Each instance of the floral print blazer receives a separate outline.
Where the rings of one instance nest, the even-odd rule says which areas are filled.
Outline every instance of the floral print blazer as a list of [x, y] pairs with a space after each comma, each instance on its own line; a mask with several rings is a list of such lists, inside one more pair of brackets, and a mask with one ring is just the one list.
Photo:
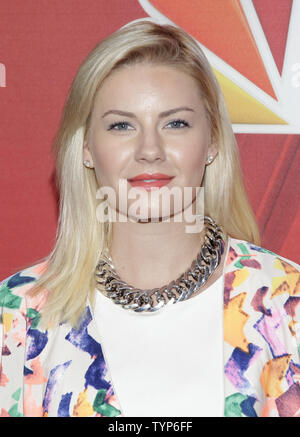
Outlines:
[[[291, 261], [245, 241], [229, 238], [224, 268], [223, 352], [225, 402], [224, 417], [296, 417], [300, 417], [300, 287], [299, 266]], [[118, 400], [118, 393], [114, 393], [109, 370], [103, 355], [98, 330], [88, 303], [78, 330], [65, 323], [52, 330], [44, 330], [39, 327], [40, 313], [46, 301], [46, 292], [32, 298], [25, 293], [47, 266], [45, 262], [22, 270], [1, 282], [0, 286], [1, 320], [0, 340], [2, 344], [0, 375], [0, 417], [38, 416], [67, 417], [81, 416], [102, 417], [123, 416]]]

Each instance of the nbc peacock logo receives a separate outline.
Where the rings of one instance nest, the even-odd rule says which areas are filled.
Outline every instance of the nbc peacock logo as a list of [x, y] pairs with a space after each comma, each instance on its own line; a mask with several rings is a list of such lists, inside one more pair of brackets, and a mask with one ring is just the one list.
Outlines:
[[182, 28], [195, 38], [209, 60], [223, 92], [232, 124], [235, 133], [247, 133], [300, 134], [300, 0], [268, 1], [264, 4], [259, 0], [139, 0], [140, 5], [153, 20], [162, 24], [172, 24]]

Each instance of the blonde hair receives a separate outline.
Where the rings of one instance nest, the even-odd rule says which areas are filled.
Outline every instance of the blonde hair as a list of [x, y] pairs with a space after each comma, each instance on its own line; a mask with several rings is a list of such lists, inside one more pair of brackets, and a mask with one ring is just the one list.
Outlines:
[[94, 171], [83, 167], [83, 144], [88, 132], [95, 94], [107, 76], [116, 69], [138, 63], [162, 64], [175, 67], [195, 78], [199, 86], [211, 127], [211, 136], [218, 148], [218, 154], [214, 161], [206, 168], [203, 184], [205, 191], [205, 213], [213, 218], [229, 236], [260, 244], [258, 228], [245, 192], [239, 160], [238, 149], [221, 89], [205, 56], [197, 42], [188, 34], [180, 28], [170, 25], [160, 25], [146, 20], [128, 24], [103, 40], [92, 51], [80, 67], [72, 83], [63, 111], [61, 123], [54, 142], [53, 147], [56, 157], [56, 180], [60, 195], [58, 224], [54, 249], [45, 259], [47, 268], [34, 284], [29, 294], [36, 295], [42, 290], [50, 291], [42, 316], [43, 321], [47, 327], [56, 326], [64, 320], [74, 326], [78, 323], [86, 305], [88, 296], [93, 306], [95, 295], [95, 284], [94, 272], [98, 261], [104, 249], [112, 243], [112, 223], [97, 220], [96, 211], [97, 205], [96, 192], [99, 187]]

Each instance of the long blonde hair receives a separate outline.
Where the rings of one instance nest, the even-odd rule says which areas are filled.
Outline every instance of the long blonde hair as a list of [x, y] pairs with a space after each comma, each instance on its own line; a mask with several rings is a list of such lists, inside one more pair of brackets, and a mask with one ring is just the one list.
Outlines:
[[95, 295], [95, 285], [94, 272], [98, 261], [104, 249], [111, 244], [112, 236], [112, 223], [97, 220], [96, 209], [99, 203], [96, 198], [96, 192], [99, 187], [94, 171], [83, 167], [83, 144], [88, 132], [95, 94], [105, 79], [112, 71], [122, 67], [138, 63], [162, 64], [172, 66], [185, 72], [197, 80], [211, 126], [211, 136], [219, 149], [215, 161], [206, 168], [203, 184], [205, 191], [205, 213], [213, 218], [223, 229], [230, 236], [259, 244], [260, 240], [256, 221], [245, 192], [239, 160], [238, 149], [221, 89], [205, 56], [197, 42], [188, 34], [180, 28], [170, 25], [161, 25], [145, 20], [128, 24], [103, 40], [92, 51], [80, 67], [72, 83], [64, 108], [60, 125], [53, 146], [56, 157], [56, 181], [60, 196], [59, 207], [59, 217], [55, 245], [51, 253], [45, 258], [47, 267], [34, 284], [28, 293], [34, 297], [42, 290], [49, 290], [47, 302], [42, 314], [43, 323], [48, 327], [55, 326], [64, 321], [76, 326], [89, 298], [93, 306]]

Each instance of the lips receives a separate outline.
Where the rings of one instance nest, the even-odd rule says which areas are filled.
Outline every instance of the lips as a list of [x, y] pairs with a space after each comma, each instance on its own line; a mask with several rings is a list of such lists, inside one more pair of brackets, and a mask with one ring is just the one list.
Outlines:
[[144, 173], [139, 175], [138, 175], [133, 178], [128, 179], [129, 182], [141, 181], [152, 180], [166, 180], [171, 179], [174, 177], [164, 174], [158, 173], [150, 174]]
[[164, 186], [168, 184], [174, 177], [175, 176], [172, 176], [160, 173], [156, 173], [152, 174], [145, 173], [136, 176], [133, 178], [128, 179], [128, 182], [134, 187], [139, 187], [143, 188], [147, 190], [151, 190], [151, 188], [159, 188]]

